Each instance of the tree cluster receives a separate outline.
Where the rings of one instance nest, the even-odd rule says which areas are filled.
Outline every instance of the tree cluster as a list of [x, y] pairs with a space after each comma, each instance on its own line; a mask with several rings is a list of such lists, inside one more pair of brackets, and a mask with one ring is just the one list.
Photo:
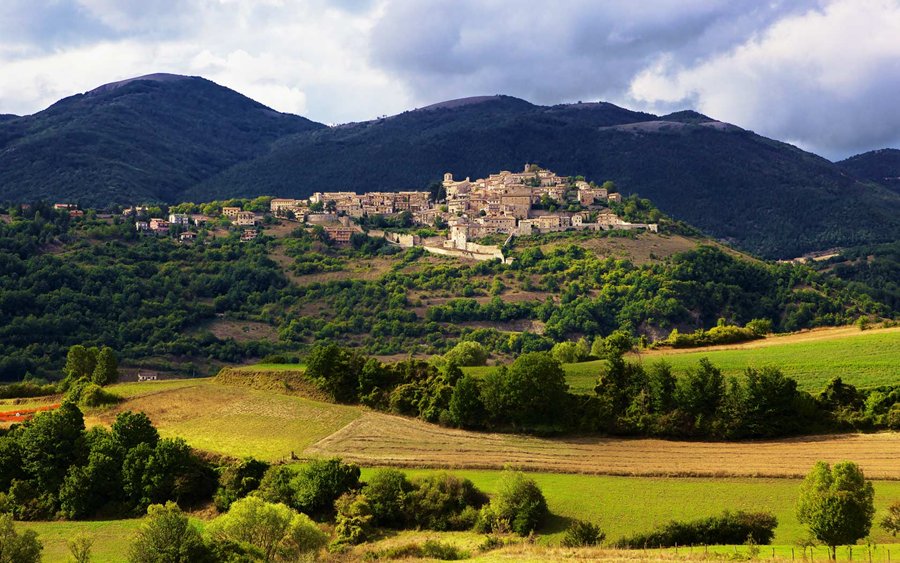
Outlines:
[[215, 474], [208, 464], [196, 456], [182, 439], [161, 439], [147, 417], [141, 413], [123, 412], [118, 415], [110, 431], [98, 426], [86, 432], [82, 413], [72, 401], [66, 401], [56, 410], [38, 414], [31, 420], [11, 428], [0, 440], [0, 511], [10, 513], [20, 520], [49, 519], [60, 516], [73, 519], [88, 518], [98, 513], [128, 515], [144, 512], [148, 505], [172, 500], [189, 504], [209, 498], [216, 486]]

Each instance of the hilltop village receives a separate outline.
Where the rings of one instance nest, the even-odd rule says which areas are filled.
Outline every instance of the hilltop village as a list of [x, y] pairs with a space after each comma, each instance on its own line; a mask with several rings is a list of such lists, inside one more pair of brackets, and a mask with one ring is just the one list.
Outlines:
[[493, 235], [520, 236], [570, 230], [644, 229], [657, 232], [657, 224], [631, 223], [622, 220], [609, 206], [609, 202], [621, 202], [621, 195], [612, 191], [611, 182], [602, 187], [579, 178], [563, 177], [532, 164], [526, 164], [522, 172], [503, 171], [478, 180], [455, 180], [451, 173], [445, 173], [439, 197], [427, 191], [381, 192], [316, 192], [308, 200], [276, 199], [271, 200], [271, 211], [275, 216], [298, 220], [311, 225], [320, 225], [336, 243], [347, 242], [352, 234], [363, 230], [353, 223], [368, 217], [389, 216], [408, 213], [413, 223], [423, 226], [437, 226], [449, 230], [444, 241], [424, 240], [417, 236], [370, 230], [370, 234], [382, 235], [390, 241], [405, 246], [422, 246], [428, 251], [442, 254], [463, 255], [478, 259], [503, 258], [499, 245], [477, 244], [479, 240]]
[[[121, 215], [133, 218], [136, 231], [140, 234], [170, 236], [184, 243], [194, 242], [198, 236], [218, 227], [239, 231], [242, 242], [258, 238], [263, 225], [277, 219], [300, 222], [309, 228], [318, 228], [334, 244], [347, 244], [355, 233], [364, 233], [403, 247], [420, 246], [432, 253], [472, 258], [478, 260], [505, 259], [501, 248], [513, 237], [576, 230], [658, 230], [657, 223], [631, 223], [621, 218], [610, 205], [623, 202], [612, 181], [599, 185], [579, 177], [563, 177], [533, 164], [526, 164], [521, 172], [502, 171], [477, 180], [455, 180], [451, 173], [444, 174], [443, 181], [428, 191], [370, 192], [316, 192], [309, 199], [255, 198], [249, 209], [227, 202], [220, 205], [179, 204], [165, 213], [161, 208], [144, 205], [125, 208]], [[76, 204], [56, 203], [54, 208], [68, 212], [71, 217], [81, 217], [85, 213]], [[433, 236], [422, 236], [429, 230]]]

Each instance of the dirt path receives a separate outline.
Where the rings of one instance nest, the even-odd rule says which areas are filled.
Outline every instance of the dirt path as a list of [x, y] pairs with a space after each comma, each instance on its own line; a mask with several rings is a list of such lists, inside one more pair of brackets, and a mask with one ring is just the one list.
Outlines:
[[817, 460], [833, 461], [852, 460], [860, 464], [869, 478], [900, 479], [900, 433], [830, 435], [771, 441], [731, 443], [670, 441], [654, 439], [581, 438], [547, 439], [516, 435], [480, 433], [444, 428], [415, 420], [373, 412], [368, 412], [340, 430], [310, 446], [305, 453], [320, 455], [337, 455], [349, 460], [369, 465], [381, 465], [486, 469], [503, 467], [509, 465], [525, 469], [572, 473], [659, 476], [713, 476], [799, 477], [806, 474]]

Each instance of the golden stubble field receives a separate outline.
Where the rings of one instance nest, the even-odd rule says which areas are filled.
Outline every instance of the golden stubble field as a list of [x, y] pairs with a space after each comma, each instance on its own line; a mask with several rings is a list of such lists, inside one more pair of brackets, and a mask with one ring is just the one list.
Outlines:
[[374, 412], [367, 412], [343, 428], [307, 448], [306, 454], [339, 456], [366, 465], [392, 465], [404, 467], [431, 467], [488, 469], [509, 466], [535, 471], [636, 476], [775, 477], [801, 477], [818, 460], [834, 461], [855, 460], [870, 478], [900, 479], [900, 433], [850, 434], [817, 436], [767, 441], [739, 442], [701, 442], [593, 437], [549, 439], [518, 435], [473, 432], [444, 428], [411, 419]]

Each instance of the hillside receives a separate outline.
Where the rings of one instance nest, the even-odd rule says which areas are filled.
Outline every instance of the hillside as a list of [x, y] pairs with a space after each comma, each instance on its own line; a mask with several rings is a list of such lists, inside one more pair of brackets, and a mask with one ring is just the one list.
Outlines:
[[809, 250], [896, 239], [900, 230], [900, 196], [879, 185], [858, 181], [824, 158], [689, 111], [661, 117], [629, 111], [609, 104], [581, 104], [541, 107], [511, 97], [497, 96], [434, 106], [375, 121], [345, 125], [285, 139], [263, 156], [240, 164], [196, 186], [184, 195], [191, 199], [267, 193], [301, 198], [321, 189], [388, 190], [423, 188], [448, 170], [456, 176], [477, 178], [499, 169], [519, 170], [524, 162], [536, 162], [564, 175], [582, 175], [594, 181], [614, 180], [621, 191], [651, 198], [662, 211], [699, 227], [712, 235], [768, 257], [793, 257]]
[[839, 162], [837, 164], [858, 178], [877, 182], [889, 188], [895, 192], [900, 194], [900, 149], [892, 149], [888, 148], [868, 152], [854, 156]]
[[376, 238], [358, 237], [349, 245], [333, 245], [290, 222], [265, 226], [262, 238], [242, 243], [238, 231], [220, 227], [200, 229], [201, 244], [183, 244], [174, 236], [138, 236], [131, 220], [94, 218], [93, 212], [73, 221], [68, 214], [36, 206], [23, 215], [2, 215], [0, 236], [0, 380], [20, 380], [26, 373], [55, 379], [70, 345], [111, 345], [130, 367], [194, 374], [211, 374], [224, 362], [301, 352], [317, 342], [338, 341], [377, 355], [443, 353], [460, 338], [475, 339], [500, 356], [551, 348], [555, 342], [608, 335], [619, 327], [651, 341], [666, 337], [674, 327], [683, 332], [715, 326], [720, 318], [740, 326], [756, 318], [770, 319], [777, 331], [854, 322], [859, 316], [893, 317], [893, 309], [869, 297], [866, 286], [851, 289], [827, 273], [817, 274], [805, 266], [763, 263], [693, 236], [627, 231], [575, 232], [517, 239], [510, 249], [513, 263], [477, 262], [428, 254], [421, 248], [403, 249]]
[[301, 117], [279, 113], [233, 91], [201, 78], [162, 74], [155, 74], [102, 86], [90, 92], [69, 97], [36, 114], [22, 117], [6, 116], [0, 120], [0, 200], [29, 201], [40, 199], [76, 202], [93, 206], [150, 201], [175, 201], [190, 186], [236, 163], [261, 154], [274, 141], [286, 135], [323, 127]]
[[583, 175], [594, 181], [614, 180], [623, 192], [649, 197], [667, 214], [695, 225], [714, 236], [766, 257], [790, 258], [812, 250], [890, 242], [900, 235], [900, 194], [880, 185], [886, 174], [865, 155], [837, 165], [815, 155], [688, 110], [661, 116], [631, 111], [605, 102], [539, 106], [508, 96], [484, 96], [447, 101], [386, 118], [328, 128], [298, 116], [280, 114], [233, 91], [197, 77], [156, 74], [115, 83], [65, 99], [32, 116], [0, 116], [0, 201], [65, 200], [103, 207], [112, 203], [203, 201], [234, 196], [272, 195], [304, 198], [317, 190], [395, 190], [425, 187], [448, 171], [459, 177], [479, 177], [499, 169], [518, 170], [524, 162], [535, 162], [566, 175]]

